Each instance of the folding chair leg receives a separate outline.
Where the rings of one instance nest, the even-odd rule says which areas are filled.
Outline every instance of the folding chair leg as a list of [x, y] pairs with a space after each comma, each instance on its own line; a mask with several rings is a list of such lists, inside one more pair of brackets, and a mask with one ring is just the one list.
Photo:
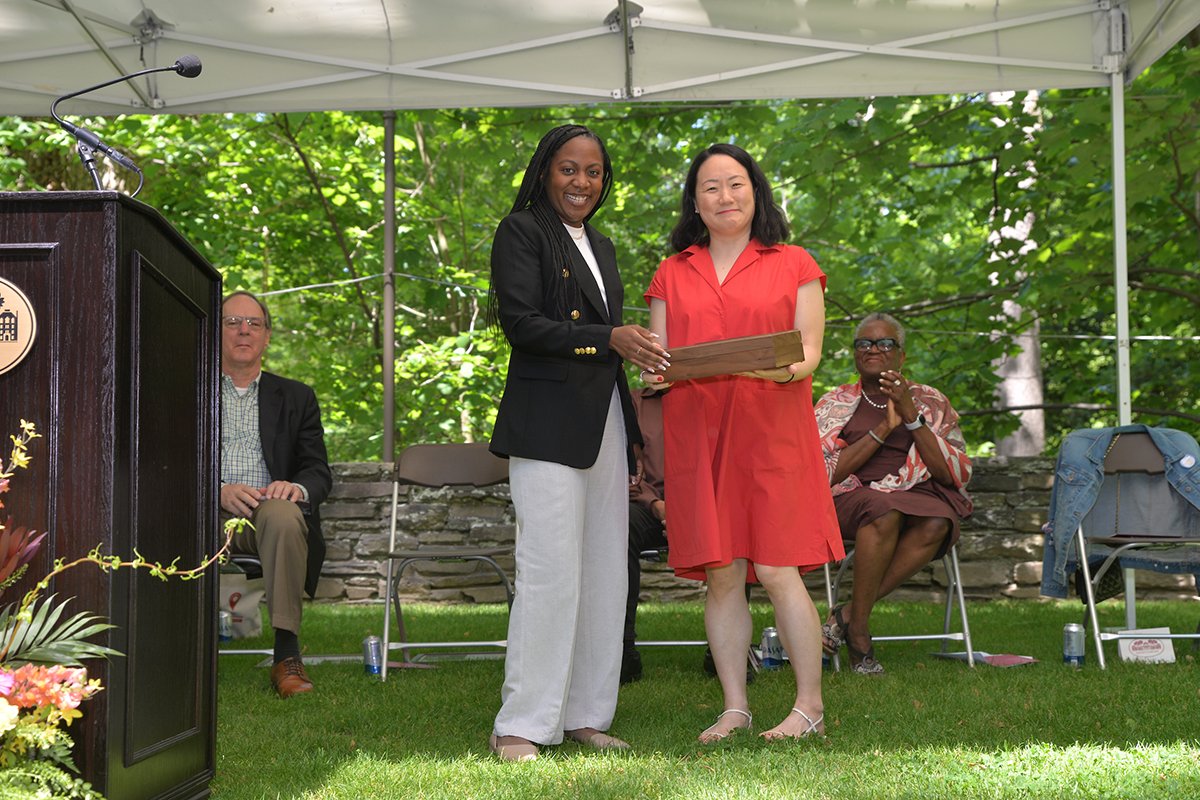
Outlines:
[[1132, 630], [1137, 628], [1136, 613], [1136, 602], [1135, 569], [1127, 567], [1123, 569], [1124, 594], [1125, 606], [1126, 629]]
[[[825, 585], [825, 592], [829, 613], [831, 613], [835, 605], [836, 599], [830, 565], [827, 561], [823, 566]], [[835, 652], [830, 657], [830, 662], [832, 670], [836, 672], [840, 671], [840, 662], [839, 653]]]
[[[948, 552], [949, 562], [953, 569], [952, 588], [953, 594], [957, 596], [961, 619], [964, 645], [967, 653], [967, 659], [969, 667], [973, 668], [975, 663], [967, 610], [966, 608], [960, 569], [956, 546], [952, 546]], [[951, 594], [951, 587], [948, 587], [948, 594]]]
[[[829, 565], [825, 564], [825, 570], [827, 585], [827, 597], [831, 614], [837, 602], [840, 592], [840, 586], [846, 572], [853, 560], [853, 550], [851, 550], [840, 563], [837, 573], [831, 583], [829, 579], [830, 571]], [[831, 655], [831, 667], [834, 672], [840, 672], [840, 650]]]
[[[394, 570], [394, 561], [389, 557], [386, 585], [386, 593], [384, 598], [385, 612], [382, 645], [382, 653], [381, 680], [386, 682], [388, 675], [388, 667], [390, 648], [390, 605], [393, 588]], [[393, 489], [391, 503], [389, 553], [394, 549], [397, 523], [398, 499], [398, 483], [393, 481]]]
[[404, 570], [414, 561], [410, 558], [401, 561], [396, 570], [395, 584], [389, 599], [393, 606], [396, 620], [397, 634], [397, 640], [401, 645], [400, 650], [403, 663], [411, 663], [412, 659], [408, 648], [404, 646], [408, 641], [400, 597], [400, 583]]
[[[947, 576], [946, 597], [943, 622], [943, 636], [948, 637], [951, 631], [951, 623], [953, 615], [957, 577], [954, 573], [949, 550], [942, 560], [943, 567]], [[941, 652], [946, 653], [949, 649], [949, 640], [944, 637], [941, 641]]]
[[[402, 645], [408, 641], [399, 594], [399, 586], [397, 580], [397, 585], [391, 599], [394, 605], [398, 640]], [[410, 652], [406, 647], [401, 647], [401, 655], [404, 663], [412, 662]]]
[[1076, 538], [1076, 552], [1084, 578], [1083, 582], [1087, 608], [1085, 622], [1089, 622], [1092, 630], [1094, 645], [1097, 655], [1097, 663], [1102, 670], [1106, 669], [1106, 666], [1093, 589], [1091, 571], [1088, 563], [1087, 552], [1082, 526], [1077, 529]]
[[390, 648], [391, 599], [393, 587], [393, 572], [394, 562], [389, 559], [384, 602], [385, 610], [385, 616], [383, 629], [382, 646], [383, 662], [381, 672], [381, 680], [386, 681], [388, 676], [388, 667]]
[[[412, 560], [401, 560], [398, 565], [396, 560], [389, 558], [384, 602], [385, 614], [382, 647], [383, 661], [380, 680], [386, 681], [388, 676], [391, 647], [391, 617], [394, 609], [398, 641], [402, 644], [408, 641], [399, 594], [402, 575], [404, 570]], [[391, 529], [389, 548], [389, 553], [395, 550], [395, 538], [397, 518], [398, 492], [398, 484], [394, 484], [393, 489]], [[408, 649], [401, 648], [403, 666], [417, 666], [412, 663]]]

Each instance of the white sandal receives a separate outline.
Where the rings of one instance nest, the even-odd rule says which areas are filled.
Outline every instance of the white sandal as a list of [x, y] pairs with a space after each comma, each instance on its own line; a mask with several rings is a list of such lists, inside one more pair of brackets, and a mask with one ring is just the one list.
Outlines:
[[785, 739], [799, 739], [813, 735], [822, 737], [823, 733], [817, 728], [823, 722], [824, 716], [822, 712], [815, 720], [802, 710], [798, 708], [794, 707], [790, 711], [801, 716], [807, 724], [807, 728], [798, 734], [793, 735], [775, 731], [766, 731], [760, 736], [768, 741], [777, 741]]
[[[714, 723], [702, 732], [698, 738], [702, 744], [710, 744], [721, 741], [726, 738], [735, 731], [740, 729], [751, 730], [753, 723], [753, 718], [751, 713], [742, 709], [733, 708], [725, 710], [718, 714]], [[742, 715], [747, 721], [746, 726], [739, 726], [725, 733], [717, 732], [713, 730], [724, 716], [731, 713]]]

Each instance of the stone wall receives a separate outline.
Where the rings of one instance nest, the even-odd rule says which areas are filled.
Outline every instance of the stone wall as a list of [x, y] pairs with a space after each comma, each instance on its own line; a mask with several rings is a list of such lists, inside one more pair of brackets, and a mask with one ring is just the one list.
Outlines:
[[[972, 599], [1038, 598], [1041, 575], [1042, 535], [1053, 472], [1052, 458], [977, 458], [971, 488], [976, 512], [964, 525], [959, 551], [966, 595]], [[331, 497], [321, 510], [329, 550], [317, 599], [360, 601], [376, 600], [384, 595], [392, 493], [391, 464], [375, 463], [334, 464], [335, 486]], [[513, 544], [516, 528], [507, 486], [478, 489], [429, 489], [403, 486], [398, 491], [397, 546], [406, 548], [443, 546], [467, 543], [476, 546]], [[501, 602], [505, 593], [490, 568], [476, 563], [417, 562], [406, 570], [401, 587], [404, 599], [456, 602]], [[644, 564], [642, 598], [667, 601], [703, 597], [700, 583], [675, 578], [665, 564]], [[1194, 596], [1190, 577], [1142, 573], [1138, 577], [1139, 597]], [[939, 598], [946, 579], [940, 564], [929, 566], [892, 596], [898, 599]], [[820, 570], [807, 579], [816, 596], [824, 597]], [[511, 577], [514, 568], [511, 556], [497, 559]]]

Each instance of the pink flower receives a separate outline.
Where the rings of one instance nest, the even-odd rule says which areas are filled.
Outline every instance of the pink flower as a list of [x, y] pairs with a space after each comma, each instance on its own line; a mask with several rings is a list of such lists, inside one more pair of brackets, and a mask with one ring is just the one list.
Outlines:
[[29, 708], [52, 707], [61, 711], [77, 708], [82, 701], [90, 697], [100, 690], [99, 680], [87, 681], [86, 669], [67, 667], [58, 665], [46, 666], [27, 664], [17, 669], [12, 675], [12, 686], [7, 694], [8, 702], [17, 706]]

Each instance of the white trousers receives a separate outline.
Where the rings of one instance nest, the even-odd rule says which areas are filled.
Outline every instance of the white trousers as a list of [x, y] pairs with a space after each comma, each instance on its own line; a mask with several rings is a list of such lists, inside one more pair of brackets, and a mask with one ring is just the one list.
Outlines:
[[494, 734], [519, 736], [540, 744], [559, 744], [565, 731], [589, 727], [604, 731], [610, 727], [617, 703], [627, 583], [628, 493], [627, 443], [619, 399], [614, 389], [599, 455], [592, 468], [577, 469], [550, 462], [511, 457], [508, 477], [517, 520], [515, 600], [510, 615], [501, 708], [494, 723]]

